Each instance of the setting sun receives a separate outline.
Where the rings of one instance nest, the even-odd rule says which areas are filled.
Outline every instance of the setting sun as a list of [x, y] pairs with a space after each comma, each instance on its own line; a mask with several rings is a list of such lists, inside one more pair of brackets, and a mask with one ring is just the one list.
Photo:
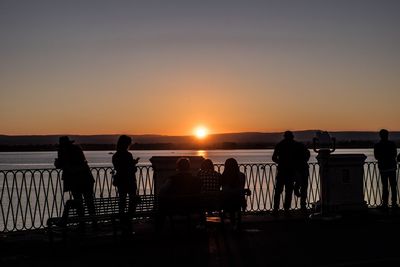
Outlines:
[[207, 128], [203, 127], [204, 126], [201, 126], [197, 127], [194, 131], [195, 136], [199, 139], [202, 139], [206, 137], [208, 133], [208, 132]]

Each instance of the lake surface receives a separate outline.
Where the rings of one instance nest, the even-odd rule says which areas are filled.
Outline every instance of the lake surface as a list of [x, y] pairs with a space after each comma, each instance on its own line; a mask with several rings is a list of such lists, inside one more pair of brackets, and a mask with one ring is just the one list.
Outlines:
[[[140, 157], [140, 164], [150, 164], [149, 159], [153, 156], [202, 156], [205, 158], [209, 158], [215, 163], [223, 163], [228, 158], [233, 157], [240, 163], [259, 163], [272, 162], [273, 149], [247, 149], [243, 150], [149, 150], [131, 151], [134, 157]], [[0, 170], [23, 169], [31, 169], [54, 168], [53, 162], [57, 156], [57, 152], [53, 151], [48, 152], [0, 152]], [[112, 166], [111, 160], [113, 151], [83, 151], [91, 167], [102, 167]], [[373, 153], [373, 149], [337, 149], [333, 154], [338, 154], [342, 153], [347, 154], [359, 153], [367, 155], [367, 161], [374, 161]], [[312, 150], [310, 162], [316, 162], [316, 153]]]

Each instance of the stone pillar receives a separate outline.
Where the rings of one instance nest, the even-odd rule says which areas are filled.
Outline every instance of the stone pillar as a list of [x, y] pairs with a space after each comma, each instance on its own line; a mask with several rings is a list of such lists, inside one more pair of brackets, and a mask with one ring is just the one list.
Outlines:
[[202, 156], [154, 156], [149, 160], [152, 164], [153, 170], [154, 171], [153, 175], [154, 189], [155, 195], [157, 195], [161, 187], [168, 177], [172, 176], [172, 175], [176, 174], [176, 163], [179, 158], [187, 158], [190, 160], [191, 168], [191, 173], [196, 176], [204, 159]]
[[366, 157], [364, 154], [328, 154], [319, 154], [317, 158], [320, 165], [321, 200], [321, 213], [348, 211], [357, 211], [364, 210], [367, 206], [364, 200], [363, 182], [364, 172], [364, 165]]

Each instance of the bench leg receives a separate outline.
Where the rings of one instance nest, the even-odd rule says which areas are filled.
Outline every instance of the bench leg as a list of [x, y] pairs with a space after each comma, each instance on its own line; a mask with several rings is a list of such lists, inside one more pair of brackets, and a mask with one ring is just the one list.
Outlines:
[[54, 241], [54, 236], [53, 229], [51, 225], [49, 225], [48, 228], [48, 232], [49, 242], [52, 244]]
[[112, 222], [113, 236], [116, 237], [117, 235], [117, 230], [116, 219], [114, 218], [113, 217]]

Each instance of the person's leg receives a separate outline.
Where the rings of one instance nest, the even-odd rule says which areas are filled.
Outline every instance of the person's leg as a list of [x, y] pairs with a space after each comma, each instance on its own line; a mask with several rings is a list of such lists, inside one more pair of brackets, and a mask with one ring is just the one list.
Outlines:
[[279, 210], [280, 204], [280, 198], [283, 191], [284, 185], [284, 181], [282, 175], [281, 175], [278, 170], [278, 174], [276, 176], [276, 183], [275, 185], [274, 196], [273, 211], [276, 212]]
[[[123, 191], [124, 190], [119, 190], [119, 207], [120, 223], [121, 229], [124, 235], [125, 234], [129, 231], [128, 227], [129, 229], [128, 222], [129, 224], [128, 213], [130, 212], [125, 212], [126, 208], [126, 204], [127, 192]], [[129, 210], [129, 205], [128, 208]]]
[[126, 204], [127, 192], [125, 192], [121, 190], [120, 189], [118, 193], [119, 197], [119, 212], [121, 216], [125, 213], [126, 208]]
[[386, 172], [381, 172], [381, 176], [382, 190], [382, 204], [381, 202], [382, 207], [387, 207], [388, 205], [388, 199], [389, 195], [388, 186], [388, 173]]
[[294, 184], [293, 179], [292, 177], [288, 176], [289, 177], [285, 177], [285, 193], [284, 210], [288, 212], [291, 206], [293, 191]]
[[136, 210], [137, 202], [136, 189], [129, 192], [128, 191], [129, 196], [129, 200], [128, 211], [125, 217], [125, 221], [126, 229], [127, 233], [130, 234], [132, 233], [132, 219]]
[[301, 197], [301, 190], [302, 184], [303, 174], [300, 169], [300, 171], [296, 171], [294, 182], [294, 185], [293, 190], [296, 197]]
[[128, 214], [131, 218], [133, 216], [136, 210], [136, 209], [138, 198], [136, 194], [136, 189], [129, 192], [128, 191], [129, 197], [129, 203], [128, 210]]
[[71, 191], [71, 193], [73, 197], [74, 201], [73, 202], [73, 206], [77, 211], [78, 216], [84, 216], [84, 211], [83, 202], [82, 193], [77, 191]]
[[97, 228], [97, 221], [94, 217], [96, 213], [94, 202], [94, 195], [93, 190], [90, 190], [83, 193], [83, 195], [85, 200], [86, 206], [87, 204], [88, 211], [91, 216], [93, 216], [92, 225], [93, 228]]
[[391, 189], [391, 201], [392, 207], [396, 207], [397, 205], [397, 186], [396, 175], [396, 171], [391, 171], [388, 175], [388, 177]]
[[[72, 194], [74, 199], [73, 204], [74, 207], [76, 208], [78, 216], [83, 217], [84, 215], [84, 209], [83, 202], [82, 193], [77, 191], [71, 191]], [[84, 231], [85, 225], [85, 223], [84, 222], [80, 222], [79, 225], [80, 231]]]
[[84, 192], [83, 195], [85, 200], [86, 206], [87, 204], [88, 211], [90, 215], [94, 216], [96, 212], [95, 209], [94, 202], [93, 191], [86, 191], [88, 192]]
[[70, 199], [66, 201], [64, 207], [60, 221], [57, 222], [56, 225], [64, 227], [66, 226], [67, 221], [69, 214], [69, 212], [71, 208], [75, 208], [74, 202], [75, 201]]
[[309, 173], [308, 168], [303, 174], [301, 183], [300, 200], [300, 205], [302, 210], [308, 209], [307, 208], [307, 199], [308, 187]]

